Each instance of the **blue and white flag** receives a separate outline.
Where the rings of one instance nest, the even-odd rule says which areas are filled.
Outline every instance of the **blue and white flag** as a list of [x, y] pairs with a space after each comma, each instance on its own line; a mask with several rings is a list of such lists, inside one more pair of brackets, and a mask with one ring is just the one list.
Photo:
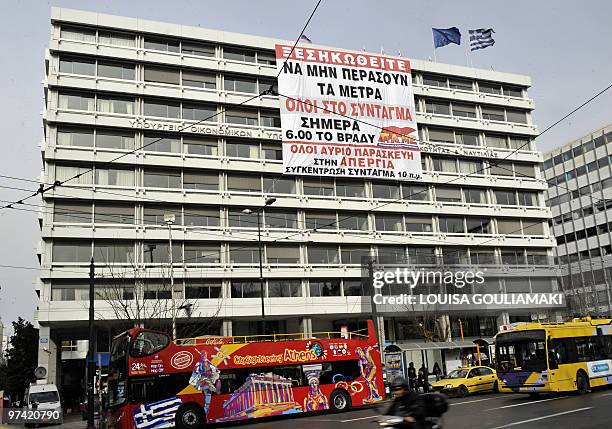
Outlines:
[[496, 43], [492, 37], [492, 33], [495, 33], [493, 29], [482, 29], [469, 30], [470, 49], [473, 51], [491, 46]]
[[432, 29], [434, 45], [434, 48], [442, 47], [452, 43], [460, 45], [461, 35], [460, 30], [456, 27], [452, 27], [447, 29], [433, 28]]
[[174, 427], [175, 413], [182, 404], [182, 400], [177, 397], [172, 397], [170, 398], [155, 402], [142, 404], [140, 407], [134, 410], [134, 426], [138, 429], [156, 429]]

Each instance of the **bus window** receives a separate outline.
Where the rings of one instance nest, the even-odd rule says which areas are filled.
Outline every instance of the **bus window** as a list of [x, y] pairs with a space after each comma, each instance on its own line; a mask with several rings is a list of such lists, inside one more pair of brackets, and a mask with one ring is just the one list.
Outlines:
[[347, 360], [343, 361], [323, 362], [323, 368], [320, 377], [320, 384], [331, 384], [340, 381], [349, 381], [357, 378], [361, 375], [357, 360]]
[[162, 333], [147, 331], [143, 331], [138, 333], [133, 343], [132, 350], [132, 356], [137, 357], [144, 357], [160, 351], [169, 344], [169, 337]]
[[155, 377], [133, 378], [130, 384], [130, 392], [129, 396], [130, 402], [137, 403], [145, 403], [157, 401], [174, 396], [189, 384], [190, 373], [182, 373], [177, 374], [166, 374]]
[[547, 369], [546, 352], [545, 340], [543, 331], [511, 333], [503, 334], [498, 337], [497, 342], [498, 370], [501, 372], [511, 371], [519, 368], [524, 371], [543, 371]]

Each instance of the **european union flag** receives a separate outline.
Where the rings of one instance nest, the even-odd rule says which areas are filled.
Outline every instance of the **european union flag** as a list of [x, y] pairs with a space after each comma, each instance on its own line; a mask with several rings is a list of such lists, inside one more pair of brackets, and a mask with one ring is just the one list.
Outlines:
[[454, 43], [460, 46], [461, 36], [460, 30], [456, 27], [452, 27], [447, 29], [442, 29], [432, 28], [434, 44], [435, 49], [436, 48], [445, 46], [451, 43]]

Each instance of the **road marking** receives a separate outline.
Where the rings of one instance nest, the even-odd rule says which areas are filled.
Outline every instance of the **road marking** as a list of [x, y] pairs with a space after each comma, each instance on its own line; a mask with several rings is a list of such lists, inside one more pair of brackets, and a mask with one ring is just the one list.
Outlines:
[[354, 418], [352, 419], [340, 420], [341, 423], [345, 423], [349, 422], [362, 420], [371, 419], [379, 417], [380, 416], [365, 416], [367, 417]]
[[567, 411], [553, 414], [539, 417], [521, 421], [511, 423], [504, 425], [498, 426], [491, 429], [501, 429], [537, 421], [555, 417], [580, 412], [592, 409], [593, 407], [586, 407]]
[[450, 404], [451, 406], [458, 405], [469, 404], [474, 403], [491, 400], [495, 399], [499, 399], [499, 397], [494, 397], [496, 398], [488, 398], [475, 400], [458, 402], [451, 402]]
[[491, 408], [484, 411], [488, 411], [500, 409], [511, 408], [526, 405], [534, 404], [537, 403], [566, 398], [569, 396], [561, 396], [563, 397], [558, 397], [542, 399], [538, 400], [531, 401], [515, 404]]
[[595, 395], [595, 397], [603, 397], [612, 395], [612, 392], [607, 392], [609, 393], [605, 393], [600, 395]]

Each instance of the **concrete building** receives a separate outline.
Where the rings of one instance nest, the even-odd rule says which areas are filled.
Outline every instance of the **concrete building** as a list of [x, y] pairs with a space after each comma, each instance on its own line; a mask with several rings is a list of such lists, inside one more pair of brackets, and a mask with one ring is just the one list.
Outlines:
[[[423, 156], [424, 182], [354, 181], [344, 179], [279, 176], [282, 171], [278, 96], [264, 95], [242, 106], [236, 105], [270, 87], [276, 75], [274, 43], [293, 43], [266, 38], [101, 14], [53, 8], [46, 64], [43, 156], [45, 169], [40, 182], [51, 183], [83, 174], [44, 194], [45, 208], [40, 212], [41, 239], [39, 249], [41, 268], [38, 322], [48, 346], [40, 351], [40, 364], [48, 367], [50, 379], [59, 377], [62, 358], [79, 354], [78, 340], [86, 339], [89, 260], [93, 251], [97, 275], [98, 351], [108, 351], [110, 338], [130, 323], [169, 320], [169, 229], [163, 215], [176, 214], [171, 228], [175, 302], [184, 308], [178, 311], [179, 335], [195, 325], [200, 334], [244, 335], [262, 333], [256, 215], [242, 212], [264, 206], [266, 198], [277, 198], [274, 204], [263, 209], [262, 234], [264, 257], [266, 332], [325, 331], [359, 327], [370, 317], [369, 297], [363, 297], [360, 258], [369, 253], [421, 266], [489, 266], [486, 283], [478, 290], [492, 292], [550, 292], [556, 288], [551, 267], [554, 242], [547, 226], [550, 212], [543, 203], [546, 184], [539, 167], [542, 157], [531, 140], [539, 133], [530, 116], [535, 104], [526, 93], [532, 81], [525, 76], [413, 59], [413, 82]], [[440, 349], [454, 347], [462, 328], [466, 342], [475, 337], [492, 337], [500, 324], [551, 316], [553, 308], [489, 306], [439, 316], [450, 331]], [[385, 341], [400, 344], [420, 362], [424, 341], [418, 313], [379, 315]], [[427, 357], [431, 369], [434, 360], [458, 361], [456, 349], [444, 358], [439, 350]], [[133, 303], [142, 299], [146, 305], [136, 311]], [[217, 112], [223, 112], [206, 122], [199, 122]]]
[[611, 175], [612, 153], [612, 125], [608, 125], [560, 147], [546, 154], [543, 170], [548, 183], [548, 194], [547, 205], [551, 208], [553, 217], [549, 222], [557, 241], [555, 261], [560, 267], [562, 285], [567, 296], [569, 308], [575, 313], [610, 315], [611, 304], [610, 289], [612, 282], [612, 246], [610, 233], [612, 229], [611, 216], [612, 203], [606, 201], [611, 198], [612, 179]]

